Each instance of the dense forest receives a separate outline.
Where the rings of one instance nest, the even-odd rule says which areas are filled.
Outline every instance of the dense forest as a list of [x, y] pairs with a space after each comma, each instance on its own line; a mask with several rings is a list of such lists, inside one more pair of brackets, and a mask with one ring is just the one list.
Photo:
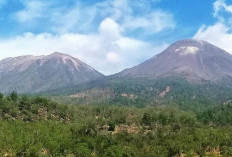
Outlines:
[[98, 157], [136, 157], [189, 156], [232, 156], [232, 117], [230, 113], [232, 112], [232, 104], [229, 102], [197, 109], [193, 110], [184, 108], [174, 102], [165, 104], [142, 107], [133, 107], [129, 106], [100, 104], [94, 105], [65, 105], [59, 104], [46, 98], [31, 96], [19, 96], [16, 92], [6, 95], [0, 94], [0, 126], [1, 130], [0, 135], [0, 156], [57, 156]]

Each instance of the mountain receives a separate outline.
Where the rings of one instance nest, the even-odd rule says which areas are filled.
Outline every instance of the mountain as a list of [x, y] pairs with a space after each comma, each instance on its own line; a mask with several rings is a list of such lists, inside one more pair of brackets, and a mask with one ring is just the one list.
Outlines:
[[10, 92], [14, 90], [20, 93], [33, 93], [69, 86], [96, 79], [102, 77], [103, 75], [88, 65], [78, 59], [68, 55], [57, 52], [46, 56], [31, 56], [31, 55], [12, 58], [7, 58], [0, 61], [0, 91], [4, 93]]
[[134, 67], [120, 72], [117, 76], [135, 77], [158, 78], [171, 77], [175, 76], [184, 78], [188, 80], [208, 80], [213, 81], [221, 79], [225, 77], [232, 77], [232, 55], [221, 49], [205, 41], [201, 41], [190, 39], [181, 40], [174, 43], [161, 53], [146, 61], [145, 62]]
[[189, 39], [185, 40], [177, 41], [161, 53], [141, 64], [132, 68], [123, 71], [117, 74], [109, 76], [96, 80], [74, 86], [52, 91], [48, 94], [54, 96], [54, 100], [59, 100], [63, 103], [68, 102], [74, 104], [110, 104], [126, 106], [139, 106], [139, 107], [152, 105], [172, 104], [180, 107], [183, 109], [193, 109], [197, 106], [201, 109], [208, 106], [213, 106], [219, 104], [226, 104], [232, 100], [232, 85], [231, 81], [232, 73], [232, 56], [223, 50], [204, 41], [200, 41]]

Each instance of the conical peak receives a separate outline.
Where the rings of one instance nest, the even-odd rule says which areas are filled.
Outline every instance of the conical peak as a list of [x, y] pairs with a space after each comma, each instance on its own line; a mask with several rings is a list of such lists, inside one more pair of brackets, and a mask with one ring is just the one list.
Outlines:
[[215, 80], [220, 79], [224, 77], [232, 76], [232, 55], [223, 50], [207, 42], [190, 39], [184, 39], [186, 40], [181, 40], [174, 43], [161, 53], [150, 59], [141, 64], [134, 67], [126, 70], [121, 73], [121, 76], [143, 77], [152, 78], [157, 78], [168, 77], [172, 76], [181, 77], [185, 78], [189, 80]]

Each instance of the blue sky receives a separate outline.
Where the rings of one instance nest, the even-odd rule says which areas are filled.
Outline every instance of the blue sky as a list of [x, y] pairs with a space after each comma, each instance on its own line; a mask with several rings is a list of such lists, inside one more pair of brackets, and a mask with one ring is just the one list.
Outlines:
[[205, 40], [222, 48], [232, 53], [232, 36], [231, 32], [232, 26], [232, 1], [228, 0], [64, 0], [0, 0], [0, 59], [16, 56], [29, 54], [36, 55], [42, 55], [51, 53], [57, 51], [75, 56], [87, 63], [101, 72], [105, 74], [111, 74], [140, 63], [160, 52], [172, 43], [178, 40], [186, 38], [192, 38]]

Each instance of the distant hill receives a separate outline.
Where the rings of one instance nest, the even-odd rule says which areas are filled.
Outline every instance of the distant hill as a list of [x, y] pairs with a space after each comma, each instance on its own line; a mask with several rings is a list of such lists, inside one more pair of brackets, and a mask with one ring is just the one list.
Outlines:
[[117, 74], [118, 76], [135, 77], [158, 78], [170, 77], [174, 76], [178, 77], [182, 77], [188, 80], [208, 80], [212, 81], [219, 80], [223, 78], [232, 76], [232, 55], [221, 49], [213, 45], [212, 45], [205, 41], [200, 41], [191, 39], [182, 40], [178, 41], [170, 46], [165, 50], [161, 53], [148, 60], [143, 63], [129, 69], [127, 69]]
[[0, 92], [7, 93], [12, 91], [16, 91], [20, 93], [34, 93], [63, 87], [73, 85], [92, 80], [102, 77], [103, 75], [88, 65], [78, 59], [66, 54], [58, 53], [54, 53], [46, 56], [23, 56], [12, 58], [7, 58], [0, 61]]

